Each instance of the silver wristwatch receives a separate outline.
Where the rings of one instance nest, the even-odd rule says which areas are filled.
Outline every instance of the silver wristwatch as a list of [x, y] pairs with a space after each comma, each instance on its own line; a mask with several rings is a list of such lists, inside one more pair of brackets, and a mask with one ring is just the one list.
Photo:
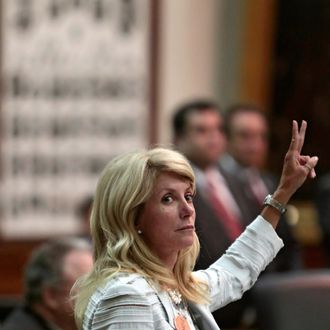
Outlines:
[[284, 214], [287, 210], [286, 205], [283, 204], [274, 199], [271, 194], [270, 194], [266, 196], [264, 200], [263, 205], [268, 205], [276, 209], [281, 213], [279, 214]]

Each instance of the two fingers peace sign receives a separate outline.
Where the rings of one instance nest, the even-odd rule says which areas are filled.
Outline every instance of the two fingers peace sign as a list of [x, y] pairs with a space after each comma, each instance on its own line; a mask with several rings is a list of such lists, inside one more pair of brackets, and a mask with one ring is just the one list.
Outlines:
[[287, 187], [291, 187], [293, 193], [303, 184], [307, 177], [314, 178], [316, 177], [315, 167], [318, 161], [318, 157], [314, 156], [304, 155], [301, 154], [304, 143], [307, 126], [307, 122], [303, 120], [301, 126], [299, 129], [297, 121], [294, 120], [292, 126], [292, 137], [290, 145], [285, 157], [283, 169], [281, 179], [281, 183], [286, 185]]

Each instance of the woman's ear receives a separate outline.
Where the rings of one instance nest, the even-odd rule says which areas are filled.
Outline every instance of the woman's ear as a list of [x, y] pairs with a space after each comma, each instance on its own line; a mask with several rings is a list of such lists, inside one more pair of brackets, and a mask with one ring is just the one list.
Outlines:
[[45, 286], [43, 289], [42, 294], [42, 298], [45, 305], [52, 309], [57, 309], [58, 307], [58, 302], [56, 297], [57, 297], [56, 293], [56, 289], [51, 287]]
[[135, 221], [135, 228], [136, 232], [140, 235], [142, 234], [142, 230], [141, 230], [139, 225], [138, 216], [137, 219]]

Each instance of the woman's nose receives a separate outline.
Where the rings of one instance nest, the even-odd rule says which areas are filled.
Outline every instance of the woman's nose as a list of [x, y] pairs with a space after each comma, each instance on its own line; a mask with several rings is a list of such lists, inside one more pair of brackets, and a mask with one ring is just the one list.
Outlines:
[[193, 203], [191, 201], [189, 202], [185, 200], [182, 203], [180, 210], [181, 216], [181, 218], [184, 218], [189, 217], [193, 215], [195, 210], [194, 207]]

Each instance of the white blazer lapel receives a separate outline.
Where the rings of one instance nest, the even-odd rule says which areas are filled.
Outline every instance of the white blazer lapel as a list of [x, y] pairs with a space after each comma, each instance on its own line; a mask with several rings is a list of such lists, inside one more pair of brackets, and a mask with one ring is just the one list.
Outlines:
[[169, 323], [175, 330], [174, 317], [175, 319], [174, 309], [168, 296], [166, 292], [164, 291], [160, 292], [157, 292], [157, 295], [160, 301], [164, 308], [168, 318]]

